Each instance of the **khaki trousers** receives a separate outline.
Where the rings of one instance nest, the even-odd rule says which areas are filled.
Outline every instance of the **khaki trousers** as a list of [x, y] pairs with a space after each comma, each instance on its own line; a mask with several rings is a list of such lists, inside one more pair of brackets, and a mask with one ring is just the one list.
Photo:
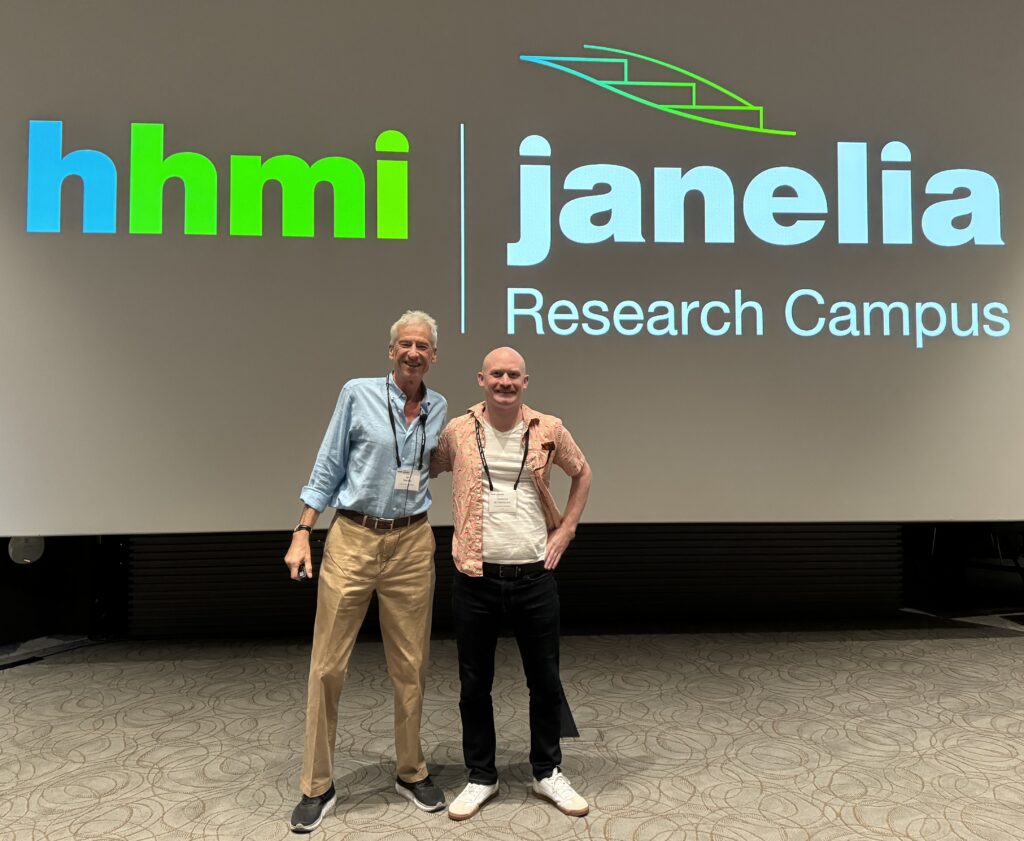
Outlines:
[[388, 531], [369, 530], [335, 513], [327, 538], [319, 576], [316, 614], [309, 677], [304, 757], [300, 790], [309, 797], [322, 795], [332, 785], [338, 704], [353, 647], [373, 592], [377, 591], [380, 622], [389, 676], [394, 688], [397, 775], [406, 782], [418, 782], [428, 774], [420, 742], [420, 733], [426, 664], [428, 657], [435, 573], [433, 559], [435, 544], [432, 530], [426, 519], [405, 528]]

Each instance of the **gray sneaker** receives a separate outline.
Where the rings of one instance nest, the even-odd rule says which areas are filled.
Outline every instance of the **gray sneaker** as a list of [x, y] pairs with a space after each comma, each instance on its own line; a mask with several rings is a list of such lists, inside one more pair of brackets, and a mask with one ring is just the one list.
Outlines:
[[315, 797], [303, 795], [299, 803], [293, 811], [290, 822], [290, 830], [297, 833], [309, 833], [320, 824], [324, 814], [336, 805], [336, 791], [333, 782], [329, 789], [322, 795]]
[[416, 783], [409, 783], [397, 778], [395, 788], [398, 793], [412, 802], [417, 808], [429, 812], [437, 812], [445, 807], [445, 796], [441, 789], [435, 785], [429, 775]]

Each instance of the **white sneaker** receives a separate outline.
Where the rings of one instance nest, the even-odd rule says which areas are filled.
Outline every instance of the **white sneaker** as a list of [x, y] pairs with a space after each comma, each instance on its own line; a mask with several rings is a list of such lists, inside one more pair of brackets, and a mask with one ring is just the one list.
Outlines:
[[448, 807], [448, 815], [450, 819], [458, 821], [465, 820], [476, 814], [486, 802], [497, 794], [499, 784], [495, 783], [490, 785], [480, 784], [470, 782]]
[[533, 780], [533, 791], [536, 796], [550, 801], [561, 811], [568, 816], [579, 817], [586, 815], [589, 811], [589, 806], [584, 798], [575, 791], [567, 778], [556, 768], [552, 775], [542, 780]]

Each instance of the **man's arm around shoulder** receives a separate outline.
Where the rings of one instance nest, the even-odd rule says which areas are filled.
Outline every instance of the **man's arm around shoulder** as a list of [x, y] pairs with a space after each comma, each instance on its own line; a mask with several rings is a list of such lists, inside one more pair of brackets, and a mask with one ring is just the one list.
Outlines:
[[438, 445], [431, 453], [429, 474], [432, 479], [444, 472], [450, 472], [452, 468], [453, 444], [453, 430], [454, 420], [444, 428], [439, 438]]

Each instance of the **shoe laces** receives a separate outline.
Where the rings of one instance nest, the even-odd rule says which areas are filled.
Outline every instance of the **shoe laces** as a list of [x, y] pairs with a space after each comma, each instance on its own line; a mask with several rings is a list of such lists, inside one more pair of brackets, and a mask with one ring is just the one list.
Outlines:
[[572, 796], [576, 794], [569, 780], [561, 772], [556, 770], [550, 777], [549, 784], [552, 790], [556, 795], [567, 796]]
[[466, 788], [458, 799], [463, 799], [475, 803], [483, 799], [486, 795], [491, 787], [487, 785], [474, 783], [471, 782], [467, 784]]

